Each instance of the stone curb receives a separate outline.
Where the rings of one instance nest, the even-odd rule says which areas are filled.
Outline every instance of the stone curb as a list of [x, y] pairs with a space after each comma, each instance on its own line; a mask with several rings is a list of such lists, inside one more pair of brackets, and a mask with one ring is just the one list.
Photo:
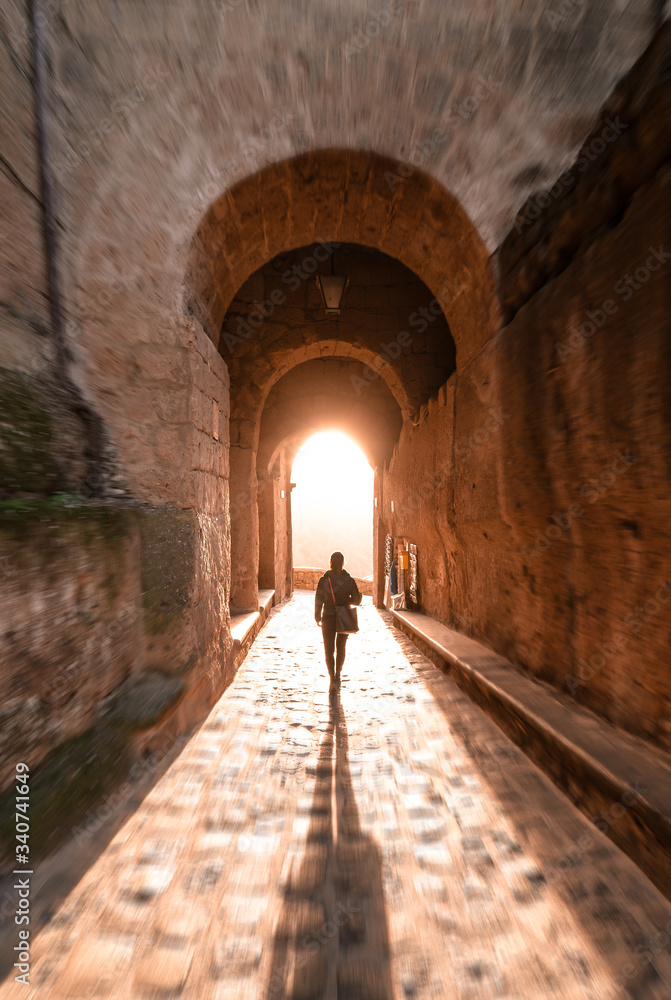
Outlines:
[[259, 610], [240, 615], [231, 616], [231, 633], [233, 640], [234, 667], [236, 672], [245, 658], [256, 636], [268, 617], [275, 601], [275, 590], [260, 590], [259, 595]]

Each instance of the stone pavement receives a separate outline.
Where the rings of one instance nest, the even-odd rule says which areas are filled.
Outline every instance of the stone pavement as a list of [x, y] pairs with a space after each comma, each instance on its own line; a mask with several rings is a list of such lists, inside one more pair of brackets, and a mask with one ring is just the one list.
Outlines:
[[671, 905], [612, 843], [589, 823], [521, 752], [369, 602], [360, 610], [361, 633], [349, 639], [342, 694], [330, 700], [320, 634], [312, 619], [313, 594], [301, 592], [271, 614], [234, 681], [199, 730], [35, 940], [30, 988], [5, 980], [0, 997], [108, 998], [185, 997], [203, 1000], [402, 1000], [434, 997], [455, 1000], [671, 1000]]

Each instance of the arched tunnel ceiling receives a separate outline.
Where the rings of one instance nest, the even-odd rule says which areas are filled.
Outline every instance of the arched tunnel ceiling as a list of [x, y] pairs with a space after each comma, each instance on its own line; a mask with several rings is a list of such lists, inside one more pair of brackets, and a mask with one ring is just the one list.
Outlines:
[[[250, 432], [273, 384], [297, 364], [324, 357], [356, 360], [360, 366], [349, 374], [348, 393], [351, 404], [374, 397], [377, 382], [385, 382], [403, 418], [413, 418], [455, 369], [455, 346], [441, 308], [425, 285], [401, 263], [377, 251], [351, 244], [312, 245], [267, 261], [239, 290], [224, 320], [219, 349], [230, 371], [232, 420], [249, 421]], [[332, 265], [349, 279], [343, 306], [335, 319], [326, 315], [314, 273], [329, 274]]]
[[296, 366], [275, 384], [266, 398], [261, 421], [257, 467], [261, 474], [268, 474], [282, 446], [288, 446], [293, 456], [307, 438], [318, 431], [335, 429], [343, 431], [357, 442], [374, 468], [389, 460], [402, 426], [401, 410], [383, 379], [367, 381], [362, 363], [356, 361], [327, 358], [312, 360]]
[[352, 243], [379, 250], [414, 272], [442, 306], [462, 362], [479, 351], [498, 327], [498, 309], [495, 288], [487, 251], [466, 215], [450, 193], [417, 170], [390, 191], [387, 175], [398, 168], [398, 163], [369, 154], [332, 150], [277, 164], [226, 192], [207, 212], [193, 240], [186, 282], [186, 309], [200, 319], [213, 341], [218, 344], [224, 317], [239, 288], [254, 272], [281, 253], [319, 241]]
[[[215, 341], [231, 297], [252, 272], [277, 253], [322, 238], [362, 242], [399, 257], [437, 294], [452, 256], [455, 279], [463, 265], [476, 276], [479, 294], [464, 295], [447, 317], [460, 352], [463, 338], [460, 321], [473, 313], [478, 330], [495, 323], [493, 286], [482, 285], [478, 261], [486, 261], [510, 230], [517, 210], [534, 191], [548, 189], [575, 157], [613, 87], [642, 53], [662, 15], [662, 0], [487, 0], [394, 0], [392, 16], [368, 30], [376, 7], [367, 0], [315, 3], [266, 0], [262, 3], [206, 0], [163, 4], [157, 18], [146, 3], [124, 0], [77, 3], [70, 0], [50, 20], [55, 107], [62, 109], [54, 139], [62, 211], [68, 220], [65, 253], [84, 295], [96, 296], [110, 278], [109, 248], [135, 247], [127, 268], [155, 309], [191, 305]], [[71, 152], [87, 144], [112, 111], [118, 124], [127, 114], [116, 110], [142, 80], [149, 88], [133, 104], [132, 127], [117, 127], [69, 170]], [[323, 163], [342, 150], [332, 177], [317, 176], [312, 166]], [[128, 323], [139, 307], [129, 296]]]
[[[371, 5], [354, 0], [338, 5], [292, 8], [271, 0], [256, 10], [250, 3], [228, 12], [235, 42], [234, 50], [222, 39], [224, 51], [245, 71], [244, 84], [233, 96], [230, 79], [220, 79], [216, 59], [198, 79], [200, 115], [206, 121], [213, 88], [226, 126], [208, 156], [211, 179], [204, 188], [211, 203], [245, 178], [269, 171], [255, 194], [275, 203], [289, 225], [294, 207], [278, 191], [276, 166], [293, 158], [341, 148], [362, 156], [369, 150], [395, 161], [383, 190], [389, 200], [420, 170], [453, 194], [489, 255], [509, 230], [519, 207], [533, 191], [549, 187], [574, 158], [614, 85], [631, 67], [651, 39], [661, 5], [655, 0], [581, 0], [575, 3], [532, 0], [475, 4], [468, 0], [410, 0], [398, 5], [382, 26], [367, 34], [366, 25]], [[319, 238], [337, 238], [323, 227], [321, 232], [304, 231], [294, 246]], [[239, 203], [235, 214], [245, 235], [248, 208]], [[342, 238], [366, 242], [361, 232], [348, 232]], [[319, 211], [308, 211], [305, 223], [318, 221]], [[268, 246], [268, 257], [287, 246]], [[249, 259], [249, 274], [261, 261]], [[237, 288], [243, 279], [237, 273], [232, 282]], [[275, 241], [271, 226], [265, 237]]]

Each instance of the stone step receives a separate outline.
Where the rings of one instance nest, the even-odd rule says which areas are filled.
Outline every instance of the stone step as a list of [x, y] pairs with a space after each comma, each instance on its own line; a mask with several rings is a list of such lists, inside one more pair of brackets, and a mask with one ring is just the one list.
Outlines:
[[231, 632], [234, 642], [243, 643], [253, 628], [260, 618], [260, 612], [250, 612], [246, 614], [231, 616]]
[[273, 605], [275, 592], [273, 589], [259, 589], [258, 595], [259, 599], [259, 612], [265, 615], [269, 612]]
[[260, 590], [258, 598], [258, 611], [251, 611], [240, 614], [231, 615], [230, 623], [236, 670], [247, 653], [255, 637], [266, 620], [273, 606], [275, 598], [275, 591], [270, 589]]

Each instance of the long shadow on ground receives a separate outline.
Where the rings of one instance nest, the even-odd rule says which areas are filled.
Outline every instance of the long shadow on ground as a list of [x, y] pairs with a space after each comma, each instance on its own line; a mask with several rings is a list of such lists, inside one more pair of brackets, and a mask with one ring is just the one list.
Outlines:
[[392, 994], [389, 942], [382, 878], [382, 855], [373, 840], [362, 832], [350, 777], [346, 720], [338, 695], [330, 698], [328, 727], [320, 746], [305, 851], [288, 869], [283, 887], [284, 899], [275, 931], [271, 966], [264, 995], [267, 1000], [315, 1000], [337, 996], [339, 1000], [390, 1000]]

